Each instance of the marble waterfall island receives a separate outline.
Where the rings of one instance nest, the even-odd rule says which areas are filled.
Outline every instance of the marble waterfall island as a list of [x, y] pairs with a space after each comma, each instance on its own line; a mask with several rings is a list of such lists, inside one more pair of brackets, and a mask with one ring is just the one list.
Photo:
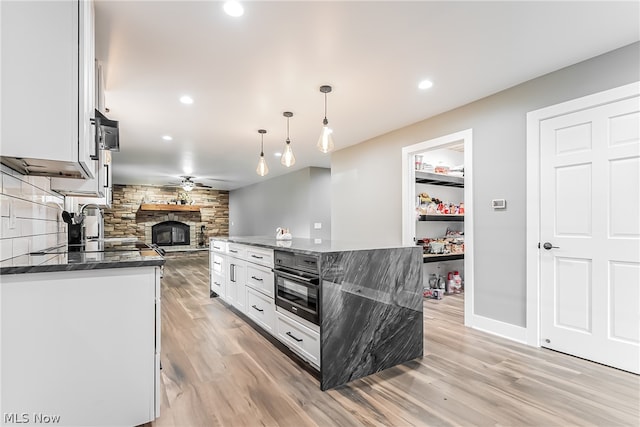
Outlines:
[[405, 248], [337, 252], [321, 254], [321, 388], [325, 390], [423, 356], [423, 306], [421, 270], [421, 251]]
[[[278, 251], [308, 256], [317, 260], [319, 280], [319, 323], [318, 327], [319, 347], [319, 357], [313, 365], [313, 370], [319, 370], [318, 375], [322, 391], [333, 388], [357, 379], [423, 356], [423, 315], [422, 250], [418, 246], [382, 248], [344, 242], [295, 238], [285, 243], [269, 237], [230, 237], [224, 240], [229, 244], [253, 246], [274, 250], [276, 260]], [[278, 307], [276, 314], [291, 316]]]

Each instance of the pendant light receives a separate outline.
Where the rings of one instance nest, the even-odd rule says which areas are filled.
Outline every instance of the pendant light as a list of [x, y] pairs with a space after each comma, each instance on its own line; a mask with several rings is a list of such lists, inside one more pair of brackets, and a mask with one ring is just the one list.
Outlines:
[[264, 155], [264, 135], [267, 131], [263, 129], [261, 129], [257, 131], [261, 136], [261, 151], [259, 160], [258, 165], [256, 169], [257, 174], [261, 176], [263, 176], [267, 175], [269, 171]]
[[324, 94], [325, 100], [325, 116], [323, 122], [323, 128], [317, 144], [317, 148], [324, 153], [328, 153], [334, 149], [334, 144], [332, 136], [332, 129], [328, 128], [327, 111], [327, 93], [330, 93], [332, 91], [332, 87], [328, 85], [324, 85], [320, 87], [320, 92]]
[[295, 157], [291, 148], [291, 143], [289, 135], [289, 119], [293, 116], [293, 112], [283, 112], [283, 116], [287, 118], [287, 137], [285, 146], [284, 151], [281, 157], [281, 162], [283, 166], [290, 167], [295, 164]]

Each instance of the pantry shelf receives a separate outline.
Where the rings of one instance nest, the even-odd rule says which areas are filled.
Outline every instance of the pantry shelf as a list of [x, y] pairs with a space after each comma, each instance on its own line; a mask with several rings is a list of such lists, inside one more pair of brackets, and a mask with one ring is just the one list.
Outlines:
[[464, 215], [455, 215], [445, 214], [442, 214], [438, 215], [420, 215], [418, 219], [418, 221], [454, 221], [463, 222], [464, 220]]
[[444, 186], [463, 188], [464, 186], [464, 178], [455, 176], [425, 172], [419, 171], [415, 171], [415, 183], [430, 184]]
[[438, 262], [464, 259], [464, 253], [460, 253], [458, 254], [423, 254], [423, 262], [426, 263]]

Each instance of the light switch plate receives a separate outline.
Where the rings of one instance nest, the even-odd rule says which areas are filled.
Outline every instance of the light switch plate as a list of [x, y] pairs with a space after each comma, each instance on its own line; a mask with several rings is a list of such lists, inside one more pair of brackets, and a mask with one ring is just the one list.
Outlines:
[[506, 200], [504, 199], [494, 199], [491, 201], [492, 207], [495, 210], [502, 210], [506, 209]]

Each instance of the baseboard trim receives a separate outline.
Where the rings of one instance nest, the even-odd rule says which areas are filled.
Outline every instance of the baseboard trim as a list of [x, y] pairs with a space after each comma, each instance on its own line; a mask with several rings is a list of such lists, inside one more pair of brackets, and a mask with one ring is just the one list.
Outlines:
[[515, 325], [478, 315], [472, 315], [471, 319], [465, 318], [465, 325], [474, 329], [511, 340], [526, 345], [530, 345], [527, 341], [527, 328]]

